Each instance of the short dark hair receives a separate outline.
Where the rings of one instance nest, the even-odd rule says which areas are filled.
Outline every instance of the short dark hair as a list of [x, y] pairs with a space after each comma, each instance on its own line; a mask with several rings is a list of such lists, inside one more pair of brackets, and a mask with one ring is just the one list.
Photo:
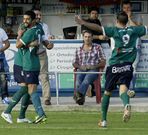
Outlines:
[[99, 12], [99, 8], [95, 7], [91, 7], [88, 11], [89, 15], [91, 12], [92, 11], [97, 11], [98, 14]]
[[123, 11], [122, 11], [118, 13], [117, 16], [117, 20], [121, 23], [125, 25], [127, 24], [128, 20], [128, 15]]
[[92, 35], [93, 37], [93, 33], [89, 30], [83, 30], [82, 33], [83, 37], [85, 33], [88, 33]]
[[131, 4], [130, 0], [123, 0], [121, 5], [122, 5], [123, 8], [123, 5], [129, 4], [130, 6]]
[[33, 11], [29, 10], [24, 13], [24, 15], [26, 15], [30, 16], [32, 20], [36, 19], [36, 15]]

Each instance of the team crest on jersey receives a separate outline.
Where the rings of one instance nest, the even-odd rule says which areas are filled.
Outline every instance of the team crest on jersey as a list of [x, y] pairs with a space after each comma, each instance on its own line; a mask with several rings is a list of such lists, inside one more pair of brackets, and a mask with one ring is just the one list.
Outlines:
[[122, 39], [124, 43], [123, 47], [124, 46], [125, 46], [129, 43], [130, 37], [127, 33], [126, 35], [123, 35]]

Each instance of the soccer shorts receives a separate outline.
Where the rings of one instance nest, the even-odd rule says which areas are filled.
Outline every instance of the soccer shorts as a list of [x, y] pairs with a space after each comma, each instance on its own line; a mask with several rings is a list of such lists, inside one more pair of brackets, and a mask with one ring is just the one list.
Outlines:
[[39, 75], [40, 71], [24, 71], [23, 74], [24, 72], [24, 77], [26, 85], [27, 84], [39, 84]]
[[106, 80], [105, 85], [105, 90], [110, 92], [111, 91], [117, 88], [117, 85], [125, 84], [127, 87], [128, 89], [133, 76], [133, 70], [132, 63], [122, 63], [124, 64], [120, 64], [112, 65], [107, 67], [105, 76]]
[[18, 83], [24, 83], [25, 82], [24, 77], [24, 75], [22, 67], [14, 64], [13, 68], [14, 74], [14, 80]]

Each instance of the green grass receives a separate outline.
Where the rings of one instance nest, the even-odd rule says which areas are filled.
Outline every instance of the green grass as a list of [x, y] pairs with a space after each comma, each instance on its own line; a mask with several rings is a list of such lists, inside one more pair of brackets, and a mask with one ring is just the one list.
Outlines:
[[[41, 124], [18, 124], [17, 125], [16, 120], [18, 113], [19, 112], [12, 112], [14, 124], [9, 124], [5, 122], [1, 117], [0, 120], [0, 134], [3, 135], [147, 135], [148, 133], [148, 114], [146, 113], [133, 113], [132, 116], [131, 120], [127, 123], [123, 123], [122, 120], [122, 113], [109, 113], [108, 118], [108, 127], [106, 128], [99, 128], [97, 125], [98, 121], [100, 118], [100, 113], [94, 112], [46, 112], [48, 119], [47, 123]], [[36, 114], [30, 111], [27, 114], [28, 118], [29, 118], [33, 119], [35, 115]]]

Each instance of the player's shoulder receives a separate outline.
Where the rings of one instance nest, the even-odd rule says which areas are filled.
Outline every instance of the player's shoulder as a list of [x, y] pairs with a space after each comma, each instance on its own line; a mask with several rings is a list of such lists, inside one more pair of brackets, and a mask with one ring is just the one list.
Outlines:
[[128, 29], [131, 29], [135, 31], [138, 29], [146, 29], [146, 26], [142, 25], [137, 25], [139, 26], [128, 26]]
[[36, 28], [38, 27], [34, 26], [26, 30], [24, 34], [22, 35], [29, 35], [35, 33], [35, 32], [37, 29]]
[[40, 22], [36, 24], [38, 25], [36, 26], [41, 27], [48, 26], [46, 23]]
[[42, 24], [40, 23], [38, 23], [34, 26], [36, 26], [36, 28], [42, 29]]

